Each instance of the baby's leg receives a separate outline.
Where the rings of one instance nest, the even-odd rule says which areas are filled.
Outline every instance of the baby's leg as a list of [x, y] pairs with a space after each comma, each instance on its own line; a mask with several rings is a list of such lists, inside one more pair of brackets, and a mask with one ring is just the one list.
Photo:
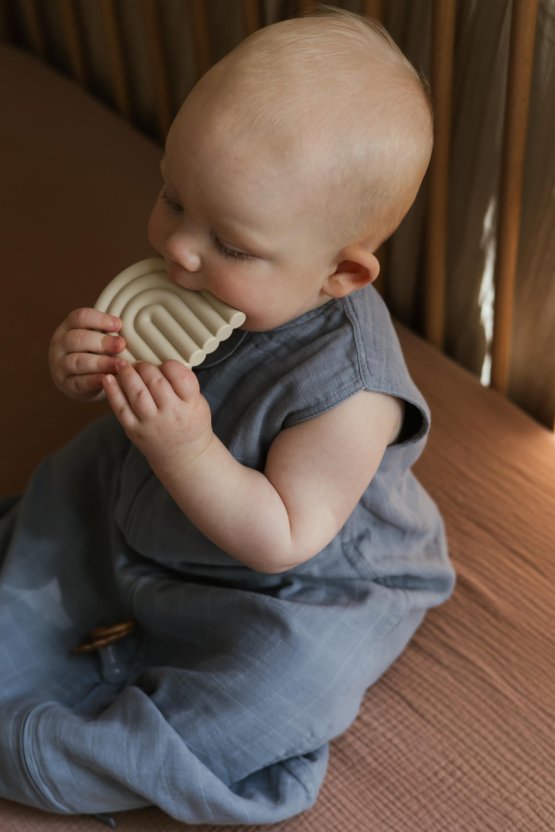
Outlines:
[[[365, 686], [379, 676], [403, 648], [423, 615], [419, 612], [409, 615], [388, 633], [363, 636], [351, 613], [342, 622], [327, 609], [296, 605], [283, 616], [278, 599], [267, 599], [265, 621], [251, 619], [250, 632], [230, 628], [234, 636], [225, 652], [209, 653], [225, 631], [220, 627], [216, 638], [208, 627], [197, 635], [207, 643], [207, 659], [189, 667], [152, 666], [139, 674], [99, 715], [84, 717], [57, 703], [46, 703], [11, 714], [10, 724], [0, 724], [0, 772], [9, 772], [10, 782], [0, 780], [0, 795], [52, 811], [83, 813], [109, 812], [155, 804], [179, 820], [190, 823], [273, 823], [304, 811], [313, 804], [325, 775], [328, 741], [346, 728], [356, 715]], [[216, 601], [214, 588], [194, 587], [199, 611], [212, 602], [227, 623], [238, 598], [231, 597], [228, 610]], [[339, 638], [344, 640], [344, 652], [337, 649]], [[352, 668], [366, 668], [358, 677]], [[156, 653], [156, 643], [151, 643], [152, 656]]]
[[49, 702], [29, 712], [13, 713], [9, 723], [0, 722], [0, 796], [53, 812], [68, 813], [104, 813], [155, 805], [182, 821], [190, 823], [271, 823], [306, 810], [313, 804], [325, 774], [327, 759], [327, 747], [267, 767], [234, 784], [226, 784], [205, 764], [165, 720], [151, 700], [137, 687], [129, 687], [99, 719], [92, 721], [73, 715], [61, 706]]
[[[273, 823], [307, 809], [314, 801], [326, 772], [327, 742], [347, 728], [356, 715], [363, 694], [402, 650], [422, 617], [421, 611], [405, 615], [405, 592], [362, 581], [346, 581], [344, 597], [301, 590], [285, 597], [188, 581], [129, 553], [112, 519], [120, 481], [118, 470], [129, 446], [118, 426], [110, 419], [92, 427], [38, 471], [20, 504], [0, 521], [1, 560], [0, 565], [0, 796], [52, 811], [67, 813], [101, 813], [155, 804], [177, 818], [190, 823]], [[125, 664], [126, 687], [103, 681], [97, 656], [75, 656], [70, 649], [93, 627], [134, 616], [145, 639], [140, 672], [131, 651]]]
[[117, 479], [114, 474], [130, 446], [114, 419], [97, 421], [66, 447], [47, 459], [35, 472], [23, 496], [6, 507], [0, 518], [0, 707], [2, 716], [9, 702], [28, 698], [32, 701], [50, 699], [68, 704], [76, 703], [99, 679], [96, 660], [85, 657], [78, 663], [70, 651], [93, 625], [122, 618], [121, 602], [114, 589], [112, 558], [109, 543], [115, 534], [110, 520]]

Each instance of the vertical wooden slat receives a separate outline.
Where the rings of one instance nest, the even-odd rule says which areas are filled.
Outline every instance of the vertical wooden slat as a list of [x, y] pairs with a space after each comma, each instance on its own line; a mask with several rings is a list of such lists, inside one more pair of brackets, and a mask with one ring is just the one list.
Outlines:
[[12, 23], [12, 18], [9, 11], [7, 0], [0, 0], [0, 38], [2, 41], [13, 42], [15, 39], [14, 29]]
[[213, 63], [208, 20], [208, 15], [205, 0], [192, 0], [192, 4], [191, 8], [192, 18], [193, 34], [196, 52], [198, 72], [199, 76], [203, 75], [210, 67]]
[[123, 53], [123, 46], [117, 18], [114, 0], [98, 0], [107, 41], [113, 92], [116, 105], [120, 112], [128, 119], [131, 115], [131, 103]]
[[34, 53], [42, 59], [47, 59], [46, 37], [40, 19], [37, 6], [35, 0], [20, 0], [20, 4], [23, 15], [26, 32], [29, 40], [29, 43]]
[[245, 31], [247, 36], [258, 30], [262, 25], [262, 20], [259, 0], [243, 0], [243, 15], [245, 26]]
[[449, 168], [451, 128], [451, 108], [456, 0], [434, 0], [433, 11], [432, 39], [431, 82], [434, 104], [434, 119], [435, 141], [429, 173], [429, 204], [426, 235], [425, 301], [425, 334], [428, 340], [440, 349], [444, 347], [445, 333], [445, 301]]
[[84, 84], [86, 79], [86, 75], [84, 55], [84, 46], [81, 35], [77, 18], [75, 0], [58, 0], [59, 4], [61, 21], [72, 74], [80, 83]]
[[299, 0], [297, 6], [297, 12], [298, 16], [308, 15], [314, 12], [316, 8], [316, 0]]
[[492, 348], [492, 387], [506, 393], [510, 366], [510, 352], [516, 272], [520, 224], [524, 159], [525, 155], [528, 113], [532, 72], [538, 0], [513, 0], [505, 119], [498, 218], [497, 251], [495, 280], [494, 326]]
[[364, 0], [363, 11], [364, 16], [374, 19], [383, 23], [385, 10], [384, 7], [384, 0]]
[[169, 73], [165, 57], [167, 51], [165, 46], [162, 25], [160, 4], [154, 0], [144, 0], [143, 6], [145, 18], [145, 27], [148, 44], [154, 89], [157, 125], [160, 138], [164, 141], [172, 119], [172, 109]]

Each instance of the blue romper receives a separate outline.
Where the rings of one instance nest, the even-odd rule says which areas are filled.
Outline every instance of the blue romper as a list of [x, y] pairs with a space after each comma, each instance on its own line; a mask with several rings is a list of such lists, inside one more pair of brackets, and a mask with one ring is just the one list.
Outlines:
[[[408, 375], [390, 318], [378, 294], [370, 286], [345, 299], [334, 300], [273, 331], [236, 334], [198, 369], [201, 388], [212, 409], [214, 431], [239, 461], [262, 471], [272, 439], [283, 429], [320, 414], [361, 390], [381, 391], [406, 401], [404, 427], [398, 442], [389, 447], [373, 480], [337, 537], [309, 562], [277, 575], [258, 574], [213, 545], [183, 515], [111, 415], [95, 422], [39, 466], [22, 497], [0, 504], [0, 796], [59, 813], [101, 813], [155, 804], [179, 820], [194, 824], [258, 824], [278, 822], [312, 806], [325, 775], [329, 741], [352, 724], [366, 690], [401, 653], [428, 609], [446, 600], [455, 578], [447, 555], [443, 524], [436, 507], [409, 470], [423, 449], [429, 425], [428, 408]], [[92, 628], [132, 618], [138, 623], [134, 633], [97, 653], [77, 655], [71, 651]]]

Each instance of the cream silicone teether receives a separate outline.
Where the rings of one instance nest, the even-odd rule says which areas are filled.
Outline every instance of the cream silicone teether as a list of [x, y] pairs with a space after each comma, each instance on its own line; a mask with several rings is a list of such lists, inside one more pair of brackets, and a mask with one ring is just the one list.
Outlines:
[[197, 366], [241, 325], [246, 319], [245, 314], [227, 305], [208, 292], [197, 292], [188, 290], [173, 283], [167, 275], [163, 259], [151, 258], [139, 262], [125, 269], [108, 284], [97, 300], [95, 308], [121, 318], [124, 323], [121, 332], [128, 346], [119, 356], [133, 362], [142, 360], [157, 364], [169, 359], [176, 359], [191, 367]]

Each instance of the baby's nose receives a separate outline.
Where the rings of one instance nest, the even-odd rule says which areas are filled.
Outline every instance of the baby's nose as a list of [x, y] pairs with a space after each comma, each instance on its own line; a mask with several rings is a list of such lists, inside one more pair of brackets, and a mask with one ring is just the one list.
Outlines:
[[190, 272], [195, 272], [199, 271], [201, 264], [200, 257], [196, 254], [191, 253], [187, 252], [181, 257], [179, 261], [183, 268]]
[[183, 269], [189, 272], [196, 272], [200, 270], [201, 264], [201, 259], [197, 251], [192, 239], [180, 236], [178, 237], [171, 237], [167, 240], [166, 247], [167, 253], [170, 260], [177, 264]]

